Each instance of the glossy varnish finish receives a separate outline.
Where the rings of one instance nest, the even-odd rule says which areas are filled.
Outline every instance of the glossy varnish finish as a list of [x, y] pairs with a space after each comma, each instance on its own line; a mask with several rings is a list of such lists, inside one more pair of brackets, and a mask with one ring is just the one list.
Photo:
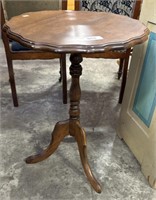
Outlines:
[[[55, 52], [71, 53], [70, 59], [71, 63], [70, 70], [70, 74], [72, 78], [69, 98], [70, 96], [69, 120], [56, 123], [55, 127], [52, 133], [52, 138], [48, 147], [39, 154], [30, 156], [26, 159], [26, 163], [30, 164], [39, 162], [50, 156], [58, 147], [65, 136], [70, 135], [74, 137], [77, 143], [83, 167], [86, 175], [90, 183], [96, 192], [100, 193], [102, 188], [94, 176], [88, 163], [86, 147], [86, 135], [84, 130], [80, 124], [80, 108], [79, 108], [81, 93], [79, 78], [82, 73], [82, 67], [80, 63], [82, 62], [82, 57], [81, 53], [93, 53], [107, 51], [115, 49], [126, 49], [143, 42], [148, 38], [148, 29], [139, 22], [126, 17], [105, 13], [96, 13], [73, 11], [42, 11], [44, 12], [29, 13], [13, 18], [6, 24], [4, 28], [10, 38], [18, 41], [23, 44], [36, 49], [47, 50]], [[115, 28], [118, 23], [118, 29]]]
[[138, 21], [130, 18], [110, 13], [99, 12], [71, 11], [44, 11], [40, 12], [28, 13], [27, 14], [12, 18], [5, 27], [10, 37], [15, 39], [25, 45], [30, 46], [36, 49], [48, 49], [52, 51], [59, 52], [70, 52], [68, 53], [77, 52], [86, 52], [86, 53], [107, 51], [117, 49], [122, 49], [129, 48], [146, 40], [148, 31], [145, 26]]

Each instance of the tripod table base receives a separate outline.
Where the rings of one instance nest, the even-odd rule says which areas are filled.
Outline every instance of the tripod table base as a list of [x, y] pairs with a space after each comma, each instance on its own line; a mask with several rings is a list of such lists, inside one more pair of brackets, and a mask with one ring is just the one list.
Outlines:
[[86, 135], [83, 127], [82, 129], [78, 120], [67, 120], [65, 121], [56, 123], [56, 124], [52, 133], [52, 138], [50, 143], [48, 147], [39, 154], [31, 156], [30, 156], [25, 160], [27, 164], [31, 164], [39, 162], [44, 160], [54, 153], [55, 151], [58, 147], [60, 143], [64, 138], [65, 136], [70, 135], [74, 137], [78, 145], [80, 156], [83, 168], [88, 180], [96, 192], [101, 193], [101, 187], [100, 185], [95, 178], [92, 172], [88, 162], [87, 155]]

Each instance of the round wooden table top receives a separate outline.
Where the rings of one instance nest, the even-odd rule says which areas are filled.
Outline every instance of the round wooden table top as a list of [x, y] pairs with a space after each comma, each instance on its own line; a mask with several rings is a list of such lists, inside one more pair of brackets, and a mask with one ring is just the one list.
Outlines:
[[4, 29], [9, 37], [27, 46], [31, 47], [35, 49], [48, 50], [56, 52], [63, 52], [70, 53], [77, 52], [86, 53], [101, 52], [105, 51], [114, 50], [124, 49], [132, 47], [137, 44], [144, 42], [148, 37], [149, 31], [146, 26], [141, 23], [140, 21], [132, 19], [128, 17], [104, 12], [71, 11], [64, 11], [61, 10], [57, 11], [43, 11], [26, 13], [18, 16], [14, 17], [5, 24]]

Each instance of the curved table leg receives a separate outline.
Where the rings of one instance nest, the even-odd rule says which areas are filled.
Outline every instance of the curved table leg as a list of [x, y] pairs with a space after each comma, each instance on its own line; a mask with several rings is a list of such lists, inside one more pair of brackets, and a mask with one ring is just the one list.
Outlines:
[[94, 176], [92, 172], [88, 161], [87, 154], [87, 147], [86, 138], [86, 134], [83, 128], [81, 128], [80, 123], [77, 121], [74, 122], [76, 123], [72, 122], [70, 124], [70, 129], [72, 129], [72, 131], [73, 131], [71, 135], [74, 137], [78, 145], [80, 156], [83, 168], [84, 168], [84, 171], [91, 185], [97, 193], [101, 193], [101, 187], [100, 185]]
[[85, 131], [81, 128], [79, 120], [80, 115], [80, 111], [79, 106], [81, 94], [81, 90], [79, 82], [79, 77], [81, 76], [82, 72], [82, 68], [80, 64], [82, 61], [82, 56], [79, 54], [74, 53], [76, 54], [71, 54], [70, 58], [71, 64], [70, 69], [70, 73], [72, 77], [71, 87], [70, 88], [70, 106], [69, 113], [70, 117], [69, 124], [69, 133], [76, 139], [78, 146], [82, 164], [86, 175], [90, 183], [96, 192], [100, 193], [101, 191], [101, 187], [100, 185], [95, 178], [92, 172], [88, 162], [87, 155], [86, 136]]
[[27, 164], [31, 164], [39, 162], [44, 160], [54, 153], [54, 152], [58, 147], [60, 143], [64, 138], [65, 136], [69, 135], [69, 122], [68, 120], [66, 121], [60, 122], [56, 123], [56, 124], [52, 133], [52, 138], [50, 143], [48, 147], [40, 153], [35, 155], [30, 156], [27, 158], [25, 160]]

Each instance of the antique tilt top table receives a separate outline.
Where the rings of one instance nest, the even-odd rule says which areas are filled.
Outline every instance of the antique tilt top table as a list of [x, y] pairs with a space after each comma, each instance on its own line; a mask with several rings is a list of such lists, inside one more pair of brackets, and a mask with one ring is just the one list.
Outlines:
[[124, 16], [116, 15], [111, 13], [99, 12], [73, 11], [59, 11], [43, 11], [26, 13], [19, 16], [14, 17], [4, 25], [3, 30], [7, 32], [8, 37], [21, 43], [22, 44], [32, 48], [60, 53], [70, 53], [70, 59], [71, 63], [70, 70], [70, 74], [72, 78], [70, 90], [70, 98], [69, 119], [61, 122], [57, 122], [52, 133], [52, 138], [48, 147], [39, 154], [27, 157], [25, 162], [30, 164], [39, 162], [50, 156], [58, 147], [65, 136], [70, 135], [74, 137], [77, 142], [82, 164], [88, 180], [96, 192], [101, 193], [101, 187], [92, 172], [87, 159], [86, 142], [86, 135], [84, 130], [81, 126], [79, 117], [80, 113], [79, 105], [80, 101], [81, 91], [79, 82], [79, 78], [82, 73], [82, 68], [80, 64], [82, 61], [82, 54], [85, 53], [107, 52], [113, 50], [128, 49], [147, 40], [149, 32], [147, 28], [139, 21]]

